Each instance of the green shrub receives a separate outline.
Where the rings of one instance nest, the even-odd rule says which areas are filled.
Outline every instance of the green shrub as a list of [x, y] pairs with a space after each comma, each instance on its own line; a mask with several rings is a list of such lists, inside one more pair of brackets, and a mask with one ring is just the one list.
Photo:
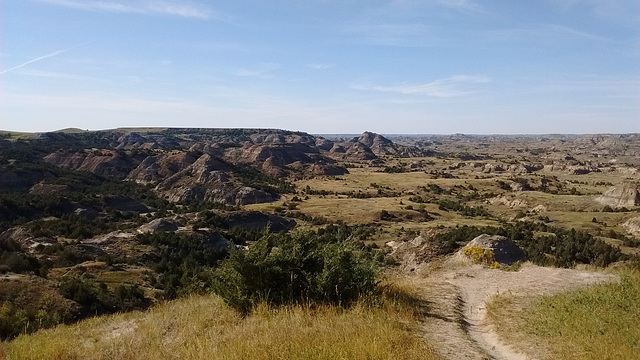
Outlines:
[[86, 314], [101, 314], [114, 312], [118, 310], [117, 302], [114, 296], [108, 291], [107, 286], [103, 283], [97, 283], [91, 280], [75, 276], [64, 276], [61, 280], [57, 291], [64, 297], [74, 301], [83, 306]]
[[0, 239], [0, 273], [8, 272], [21, 273], [26, 273], [33, 272], [40, 275], [39, 270], [42, 265], [37, 259], [24, 252], [20, 244], [10, 239]]
[[381, 210], [380, 214], [379, 215], [379, 219], [382, 220], [392, 220], [396, 217], [394, 215], [390, 213], [386, 210]]
[[227, 303], [243, 312], [247, 312], [258, 303], [265, 302], [276, 305], [298, 303], [306, 304], [325, 303], [347, 306], [358, 300], [361, 296], [372, 292], [375, 288], [379, 259], [353, 238], [357, 235], [353, 228], [342, 226], [331, 226], [324, 230], [316, 232], [301, 232], [294, 234], [265, 234], [246, 251], [236, 249], [214, 272], [212, 290], [224, 298]]
[[[503, 224], [499, 227], [488, 227], [464, 226], [452, 229], [445, 233], [438, 234], [433, 238], [433, 242], [442, 243], [448, 252], [453, 252], [465, 243], [482, 234], [497, 235], [504, 236], [514, 241], [523, 251], [528, 260], [540, 265], [549, 265], [561, 267], [572, 267], [578, 264], [592, 264], [597, 266], [604, 267], [614, 262], [627, 259], [625, 255], [618, 249], [595, 237], [587, 232], [573, 229], [569, 230], [550, 226], [543, 223], [519, 222], [513, 224]], [[543, 232], [552, 233], [551, 235], [535, 236], [534, 232]]]
[[[164, 299], [172, 299], [184, 295], [204, 292], [210, 281], [210, 269], [215, 266], [223, 258], [227, 255], [226, 249], [219, 249], [207, 243], [218, 235], [211, 233], [196, 233], [190, 234], [171, 232], [159, 232], [136, 235], [136, 240], [143, 244], [152, 246], [155, 250], [155, 257], [149, 259], [145, 264], [159, 274], [155, 286], [162, 290]], [[249, 236], [251, 232], [233, 228], [228, 233], [232, 240], [237, 236]]]
[[114, 290], [114, 294], [119, 308], [124, 311], [129, 311], [134, 309], [143, 307], [145, 303], [145, 299], [143, 290], [136, 284], [132, 285], [119, 284]]

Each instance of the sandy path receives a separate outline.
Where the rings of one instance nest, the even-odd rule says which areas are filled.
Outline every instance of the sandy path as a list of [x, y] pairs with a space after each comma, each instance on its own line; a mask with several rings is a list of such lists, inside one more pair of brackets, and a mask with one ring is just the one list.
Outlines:
[[553, 294], [604, 282], [616, 280], [615, 276], [596, 272], [567, 269], [541, 267], [525, 263], [519, 272], [510, 272], [485, 268], [479, 265], [467, 266], [452, 270], [443, 270], [430, 274], [427, 278], [416, 280], [423, 290], [421, 296], [427, 303], [427, 312], [423, 326], [424, 336], [430, 339], [444, 357], [450, 359], [473, 359], [520, 360], [535, 359], [502, 342], [486, 318], [486, 305], [496, 295], [507, 293], [518, 295], [540, 295]]

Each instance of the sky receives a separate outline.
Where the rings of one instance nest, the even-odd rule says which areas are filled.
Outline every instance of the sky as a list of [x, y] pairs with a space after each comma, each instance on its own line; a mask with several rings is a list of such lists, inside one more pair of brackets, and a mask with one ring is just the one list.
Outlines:
[[386, 134], [464, 134], [640, 133], [640, 0], [228, 0], [212, 1], [145, 0], [2, 0], [0, 7], [0, 129], [32, 132], [51, 131], [70, 127], [93, 130], [123, 127], [219, 127], [277, 128], [325, 134], [351, 134], [371, 131]]

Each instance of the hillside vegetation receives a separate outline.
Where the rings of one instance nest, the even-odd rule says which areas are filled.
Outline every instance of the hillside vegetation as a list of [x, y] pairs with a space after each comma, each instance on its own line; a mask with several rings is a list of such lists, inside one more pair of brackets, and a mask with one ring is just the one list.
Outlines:
[[349, 309], [333, 306], [308, 307], [303, 305], [280, 307], [258, 306], [246, 317], [229, 307], [216, 295], [194, 296], [165, 303], [144, 312], [136, 312], [92, 318], [71, 326], [60, 326], [54, 329], [43, 330], [33, 335], [19, 337], [10, 343], [0, 345], [0, 356], [12, 359], [88, 359], [93, 360], [106, 359], [252, 359], [385, 359], [438, 359], [432, 348], [410, 331], [416, 324], [416, 311], [402, 300], [408, 296], [396, 290], [388, 292], [377, 304], [363, 300]]

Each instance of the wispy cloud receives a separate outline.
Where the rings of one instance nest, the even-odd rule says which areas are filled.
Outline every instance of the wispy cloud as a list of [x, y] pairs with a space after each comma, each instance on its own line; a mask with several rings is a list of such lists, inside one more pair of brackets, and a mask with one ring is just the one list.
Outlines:
[[551, 41], [573, 41], [577, 40], [590, 41], [610, 41], [610, 39], [584, 31], [563, 25], [543, 23], [544, 24], [537, 24], [527, 27], [517, 28], [498, 30], [494, 30], [487, 32], [487, 39], [493, 41], [515, 41], [534, 39], [539, 39], [547, 43]]
[[637, 21], [640, 20], [639, 12], [640, 8], [640, 3], [636, 0], [609, 0], [605, 1], [599, 0], [547, 0], [551, 5], [564, 12], [584, 12], [589, 13], [596, 18], [612, 20], [618, 23], [623, 22], [629, 22], [637, 26]]
[[215, 41], [211, 42], [205, 42], [195, 43], [189, 46], [198, 51], [207, 52], [227, 52], [246, 53], [255, 52], [257, 49], [257, 47], [253, 47], [246, 44], [236, 42], [224, 41]]
[[156, 0], [109, 1], [87, 0], [34, 0], [40, 2], [70, 8], [81, 10], [97, 12], [129, 13], [140, 14], [155, 14], [176, 16], [188, 18], [206, 19], [217, 18], [223, 18], [220, 14], [215, 13], [205, 6], [197, 3], [186, 1]]
[[101, 81], [101, 79], [96, 78], [92, 77], [82, 76], [71, 74], [66, 73], [54, 72], [39, 70], [24, 69], [17, 72], [21, 75], [52, 79], [72, 80], [91, 81]]
[[413, 10], [431, 8], [435, 7], [451, 9], [452, 10], [469, 14], [482, 14], [487, 15], [492, 13], [486, 9], [486, 8], [474, 1], [470, 0], [392, 0], [384, 6], [383, 9], [388, 10], [398, 9], [409, 10]]
[[234, 75], [242, 77], [256, 77], [262, 79], [269, 79], [274, 77], [273, 72], [280, 67], [278, 64], [272, 63], [262, 63], [257, 66], [253, 68], [243, 68], [235, 71]]
[[45, 55], [32, 59], [10, 68], [2, 71], [0, 71], [0, 75], [19, 69], [33, 63], [49, 58], [57, 56], [78, 47], [86, 44], [88, 43], [83, 43], [64, 49], [55, 51], [49, 54]]
[[309, 68], [316, 70], [324, 70], [329, 69], [335, 67], [335, 64], [325, 63], [312, 63], [305, 65]]
[[422, 24], [397, 24], [363, 23], [361, 24], [352, 24], [344, 27], [345, 32], [352, 34], [366, 42], [373, 45], [403, 47], [423, 47], [432, 46], [443, 41], [443, 40], [434, 34], [434, 29], [430, 26]]
[[352, 21], [341, 25], [341, 31], [359, 40], [372, 45], [403, 47], [430, 47], [436, 45], [449, 44], [465, 26], [452, 26], [448, 29], [442, 25], [443, 21], [448, 24], [459, 21], [459, 19], [493, 16], [491, 12], [472, 0], [388, 0], [377, 6], [373, 5], [355, 16]]
[[490, 13], [484, 8], [480, 5], [472, 1], [468, 0], [436, 0], [437, 3], [443, 6], [454, 9], [460, 11], [470, 13], [485, 14]]
[[448, 98], [468, 95], [474, 93], [473, 85], [487, 83], [491, 80], [487, 76], [481, 75], [456, 75], [451, 77], [443, 79], [439, 79], [428, 83], [420, 84], [412, 84], [404, 83], [399, 85], [385, 86], [374, 86], [358, 84], [352, 86], [352, 88], [362, 90], [373, 90], [381, 92], [386, 92], [397, 93], [407, 95], [415, 95], [442, 98]]

